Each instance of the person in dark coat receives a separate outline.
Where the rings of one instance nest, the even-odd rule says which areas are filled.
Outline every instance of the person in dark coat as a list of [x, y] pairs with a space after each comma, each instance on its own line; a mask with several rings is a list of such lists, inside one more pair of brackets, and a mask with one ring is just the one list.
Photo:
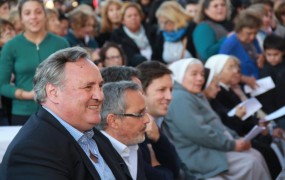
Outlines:
[[[212, 107], [217, 113], [220, 116], [223, 123], [224, 124], [236, 132], [241, 136], [245, 136], [255, 125], [262, 125], [259, 121], [257, 117], [251, 116], [244, 120], [241, 119], [245, 114], [248, 109], [243, 106], [237, 107], [237, 109], [234, 117], [228, 117], [227, 113], [243, 101], [247, 99], [246, 97], [241, 97], [246, 95], [242, 92], [237, 91], [233, 86], [238, 84], [241, 76], [240, 71], [239, 60], [235, 57], [222, 54], [218, 54], [210, 57], [206, 62], [205, 67], [210, 68], [210, 70], [220, 77], [220, 86], [222, 90], [218, 93], [217, 97], [210, 99]], [[265, 130], [258, 136], [251, 141], [253, 148], [257, 149], [263, 156], [266, 161], [271, 174], [272, 179], [275, 179], [281, 171], [281, 166], [277, 157], [277, 156], [271, 147], [272, 140], [272, 136]]]
[[[264, 52], [266, 60], [264, 67], [260, 71], [260, 78], [266, 77], [270, 76], [275, 84], [275, 88], [270, 90], [267, 92], [257, 97], [260, 102], [262, 103], [264, 111], [269, 114], [276, 110], [277, 110], [285, 105], [285, 78], [284, 80], [285, 74], [285, 59], [284, 61], [285, 44], [284, 39], [276, 35], [268, 35], [264, 41]], [[285, 129], [285, 123], [284, 121], [285, 117], [282, 117], [274, 121], [282, 128]]]
[[145, 135], [147, 123], [150, 121], [146, 112], [146, 105], [143, 93], [140, 86], [134, 82], [130, 81], [121, 81], [117, 82], [112, 82], [104, 84], [103, 88], [104, 96], [104, 101], [102, 105], [101, 116], [101, 122], [98, 128], [100, 128], [102, 133], [109, 139], [113, 146], [123, 159], [127, 165], [133, 180], [146, 180], [144, 168], [144, 162], [142, 154], [138, 144], [145, 140]]
[[144, 16], [140, 6], [136, 3], [131, 2], [127, 2], [122, 8], [122, 26], [114, 31], [111, 36], [111, 40], [121, 45], [121, 46], [126, 54], [128, 61], [128, 66], [136, 66], [138, 61], [141, 62], [152, 59], [152, 55], [154, 51], [153, 46], [152, 46], [154, 42], [155, 38], [155, 31], [142, 24], [143, 15]]
[[0, 180], [27, 179], [55, 180], [80, 179], [89, 180], [110, 179], [130, 180], [132, 179], [127, 167], [123, 160], [113, 147], [109, 140], [100, 132], [94, 128], [101, 121], [100, 114], [101, 105], [103, 101], [103, 93], [101, 88], [103, 80], [97, 67], [90, 59], [88, 52], [79, 47], [74, 47], [61, 50], [53, 54], [38, 66], [34, 79], [34, 83], [35, 99], [41, 106], [37, 112], [31, 116], [26, 124], [21, 129], [9, 146], [0, 165]]
[[[145, 141], [139, 144], [139, 149], [142, 153], [144, 164], [144, 168], [147, 179], [164, 180], [171, 180], [178, 177], [180, 168], [180, 164], [175, 149], [168, 139], [159, 128], [161, 126], [163, 115], [167, 110], [167, 105], [171, 98], [171, 92], [172, 82], [170, 76], [171, 73], [164, 64], [155, 61], [148, 62], [145, 62], [138, 66], [138, 69], [133, 67], [121, 66], [104, 68], [101, 72], [104, 82], [129, 81], [133, 81], [143, 86], [144, 92], [145, 94], [147, 89], [148, 99], [146, 97], [147, 111], [151, 118], [147, 128]], [[164, 87], [162, 92], [152, 88], [159, 89], [159, 87]], [[160, 104], [161, 100], [166, 103]], [[152, 103], [149, 102], [153, 99]], [[155, 99], [155, 94], [157, 94]], [[143, 76], [141, 72], [143, 72]]]

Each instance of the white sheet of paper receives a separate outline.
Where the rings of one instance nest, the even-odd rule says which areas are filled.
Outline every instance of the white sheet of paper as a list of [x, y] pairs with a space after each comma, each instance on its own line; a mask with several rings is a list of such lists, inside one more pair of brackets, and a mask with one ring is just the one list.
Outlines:
[[269, 114], [264, 118], [266, 121], [270, 121], [278, 118], [285, 115], [285, 106], [282, 107], [275, 111], [270, 114]]
[[249, 99], [245, 100], [247, 101], [242, 102], [236, 106], [236, 107], [229, 111], [227, 115], [230, 117], [234, 116], [236, 113], [236, 108], [242, 106], [244, 106], [246, 109], [246, 113], [242, 118], [242, 120], [246, 120], [248, 117], [252, 115], [259, 110], [262, 106], [262, 104], [255, 98], [251, 98]]
[[259, 134], [264, 130], [265, 130], [265, 127], [261, 126], [255, 125], [247, 135], [245, 135], [243, 139], [246, 141], [250, 141], [251, 140]]
[[258, 86], [256, 89], [253, 89], [251, 88], [247, 85], [244, 86], [244, 90], [246, 93], [250, 93], [252, 97], [255, 96], [262, 94], [276, 87], [275, 86], [275, 85], [271, 77], [269, 76], [261, 79], [259, 79], [255, 82], [259, 85]]

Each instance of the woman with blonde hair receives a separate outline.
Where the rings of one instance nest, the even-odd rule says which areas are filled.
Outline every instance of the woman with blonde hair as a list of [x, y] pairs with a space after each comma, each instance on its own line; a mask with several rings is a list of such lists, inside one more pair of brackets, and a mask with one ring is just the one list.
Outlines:
[[59, 14], [57, 10], [55, 9], [48, 9], [47, 7], [46, 11], [47, 17], [47, 29], [48, 31], [57, 35], [60, 35], [61, 31], [61, 25], [59, 19]]
[[230, 11], [230, 0], [200, 0], [199, 5], [198, 12], [196, 17], [196, 21], [198, 24], [193, 33], [193, 41], [199, 57], [205, 62], [209, 57], [218, 53], [221, 45], [227, 36], [233, 29], [233, 23], [229, 20], [231, 12]]
[[159, 35], [156, 40], [155, 48], [156, 50], [152, 58], [156, 60], [161, 60], [166, 63], [171, 63], [182, 58], [196, 57], [196, 53], [193, 42], [192, 37], [192, 33], [195, 27], [195, 23], [193, 22], [191, 17], [183, 8], [180, 4], [175, 1], [165, 1], [159, 8], [156, 13], [156, 16], [158, 20], [161, 31]]
[[8, 20], [9, 21], [12, 23], [15, 29], [16, 34], [18, 34], [22, 32], [23, 30], [23, 26], [20, 19], [19, 13], [17, 8], [13, 8], [9, 13]]
[[98, 37], [97, 38], [98, 41], [100, 46], [102, 46], [105, 42], [110, 40], [111, 33], [116, 29], [120, 27], [121, 23], [121, 12], [122, 2], [118, 0], [108, 0], [104, 5], [102, 10], [101, 13], [101, 24], [100, 33]]

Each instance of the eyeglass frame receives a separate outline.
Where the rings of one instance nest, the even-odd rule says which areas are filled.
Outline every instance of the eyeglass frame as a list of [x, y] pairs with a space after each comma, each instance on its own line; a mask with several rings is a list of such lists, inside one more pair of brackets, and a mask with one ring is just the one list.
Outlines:
[[115, 115], [129, 117], [141, 118], [145, 116], [147, 113], [148, 112], [144, 112], [140, 113], [114, 113]]

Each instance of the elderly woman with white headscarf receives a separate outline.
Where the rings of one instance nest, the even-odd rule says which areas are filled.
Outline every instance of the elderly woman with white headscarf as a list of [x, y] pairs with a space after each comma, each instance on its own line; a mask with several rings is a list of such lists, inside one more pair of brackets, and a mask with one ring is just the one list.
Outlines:
[[[204, 68], [201, 61], [193, 58], [181, 60], [173, 63], [169, 66], [173, 73], [174, 82], [173, 97], [168, 112], [165, 118], [165, 126], [173, 140], [178, 155], [181, 160], [183, 169], [188, 180], [193, 176], [200, 179], [247, 179], [266, 180], [271, 179], [269, 175], [267, 167], [261, 155], [256, 151], [250, 148], [250, 143], [246, 142], [242, 139], [238, 139], [237, 134], [225, 127], [216, 113], [211, 108], [206, 98], [202, 93], [202, 87], [204, 83]], [[211, 87], [211, 81], [207, 84]]]
[[209, 99], [212, 104], [213, 109], [219, 114], [221, 118], [223, 123], [228, 127], [234, 130], [241, 136], [245, 135], [257, 122], [254, 122], [250, 119], [246, 121], [241, 121], [241, 118], [245, 115], [246, 111], [244, 106], [237, 107], [236, 115], [232, 117], [227, 117], [227, 112], [229, 111], [237, 105], [243, 100], [241, 99], [247, 100], [245, 94], [241, 94], [245, 97], [239, 97], [231, 88], [232, 82], [236, 82], [240, 79], [239, 60], [233, 56], [222, 54], [218, 54], [210, 57], [205, 63], [205, 67], [210, 69], [210, 71], [220, 76], [219, 83], [221, 90], [218, 94], [216, 98]]
[[[240, 70], [239, 61], [236, 57], [222, 54], [218, 54], [211, 57], [205, 62], [205, 67], [210, 69], [212, 73], [219, 75], [219, 83], [221, 90], [218, 94], [216, 98], [210, 99], [210, 103], [213, 109], [217, 112], [221, 119], [224, 125], [230, 128], [236, 132], [241, 136], [243, 136], [249, 132], [254, 126], [258, 124], [258, 118], [251, 116], [244, 121], [241, 120], [246, 111], [244, 106], [237, 107], [236, 115], [232, 117], [228, 117], [227, 113], [238, 104], [243, 101], [244, 97], [246, 100], [246, 95], [242, 92], [241, 87], [238, 91], [231, 86], [237, 85], [240, 80]], [[260, 135], [252, 140], [252, 146], [256, 149], [262, 154], [266, 161], [271, 174], [272, 179], [276, 179], [281, 170], [281, 166], [275, 153], [271, 147], [272, 138], [269, 134], [263, 133], [263, 135]]]

